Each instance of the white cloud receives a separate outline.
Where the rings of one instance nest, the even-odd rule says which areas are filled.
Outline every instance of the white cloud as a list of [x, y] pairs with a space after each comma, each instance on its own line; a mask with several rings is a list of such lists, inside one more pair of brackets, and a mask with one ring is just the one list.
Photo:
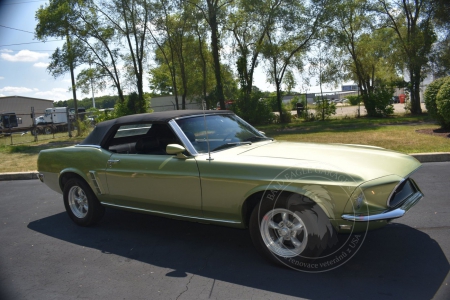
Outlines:
[[50, 64], [42, 62], [38, 62], [38, 63], [33, 64], [34, 67], [41, 68], [45, 68]]
[[69, 95], [68, 94], [68, 90], [63, 88], [54, 88], [52, 89], [47, 91], [43, 91], [35, 93], [34, 96], [38, 98], [54, 100], [66, 100], [72, 97]]
[[12, 53], [13, 51], [14, 50], [6, 49], [0, 49], [0, 52], [3, 53]]
[[5, 78], [1, 76], [0, 75], [0, 80], [3, 80]]
[[42, 58], [47, 58], [49, 54], [45, 53], [40, 53], [27, 50], [22, 50], [20, 51], [14, 55], [9, 54], [5, 53], [1, 53], [0, 57], [5, 60], [13, 62], [33, 62], [38, 60]]
[[10, 94], [16, 94], [14, 95], [20, 94], [29, 93], [33, 91], [32, 89], [24, 87], [16, 87], [8, 86], [3, 88], [2, 89], [1, 87], [0, 92], [2, 92]]
[[0, 97], [5, 97], [6, 95], [0, 93]]

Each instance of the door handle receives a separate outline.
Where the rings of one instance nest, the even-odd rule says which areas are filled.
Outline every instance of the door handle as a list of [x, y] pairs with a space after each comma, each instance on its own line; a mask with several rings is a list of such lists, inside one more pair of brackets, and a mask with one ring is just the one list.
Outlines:
[[120, 162], [120, 160], [108, 160], [108, 167], [111, 168], [113, 164]]

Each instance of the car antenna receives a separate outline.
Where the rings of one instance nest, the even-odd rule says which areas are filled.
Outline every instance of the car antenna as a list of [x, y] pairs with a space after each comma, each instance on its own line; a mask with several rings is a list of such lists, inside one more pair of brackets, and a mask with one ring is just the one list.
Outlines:
[[208, 134], [207, 123], [206, 124], [205, 107], [206, 103], [205, 100], [202, 104], [203, 114], [204, 120], [205, 132], [207, 141], [208, 153], [208, 159], [206, 159], [210, 161], [215, 159], [213, 158], [211, 158], [210, 147]]

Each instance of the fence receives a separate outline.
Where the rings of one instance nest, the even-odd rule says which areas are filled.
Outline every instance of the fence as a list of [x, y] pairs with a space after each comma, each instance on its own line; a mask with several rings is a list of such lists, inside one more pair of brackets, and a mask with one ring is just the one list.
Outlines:
[[[35, 111], [32, 107], [30, 113], [0, 113], [0, 145], [15, 145], [35, 142], [59, 138], [75, 136], [76, 132], [74, 111], [70, 111], [65, 108], [50, 108], [43, 111]], [[94, 126], [94, 119], [90, 113], [80, 111], [78, 114], [83, 126]]]

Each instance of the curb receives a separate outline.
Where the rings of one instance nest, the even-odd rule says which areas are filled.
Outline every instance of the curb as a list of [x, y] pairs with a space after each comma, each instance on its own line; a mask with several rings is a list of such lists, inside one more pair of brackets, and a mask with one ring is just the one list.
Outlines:
[[450, 161], [450, 152], [437, 152], [435, 153], [419, 153], [409, 154], [412, 156], [422, 163], [435, 162], [445, 162]]
[[[440, 152], [436, 153], [421, 153], [409, 154], [422, 163], [437, 162], [445, 162], [450, 161], [450, 152]], [[38, 171], [32, 171], [30, 172], [18, 172], [4, 173], [0, 173], [0, 181], [23, 180], [38, 179]]]
[[4, 173], [0, 173], [0, 181], [22, 180], [38, 179], [38, 172], [36, 171], [32, 171], [30, 172], [18, 172]]

